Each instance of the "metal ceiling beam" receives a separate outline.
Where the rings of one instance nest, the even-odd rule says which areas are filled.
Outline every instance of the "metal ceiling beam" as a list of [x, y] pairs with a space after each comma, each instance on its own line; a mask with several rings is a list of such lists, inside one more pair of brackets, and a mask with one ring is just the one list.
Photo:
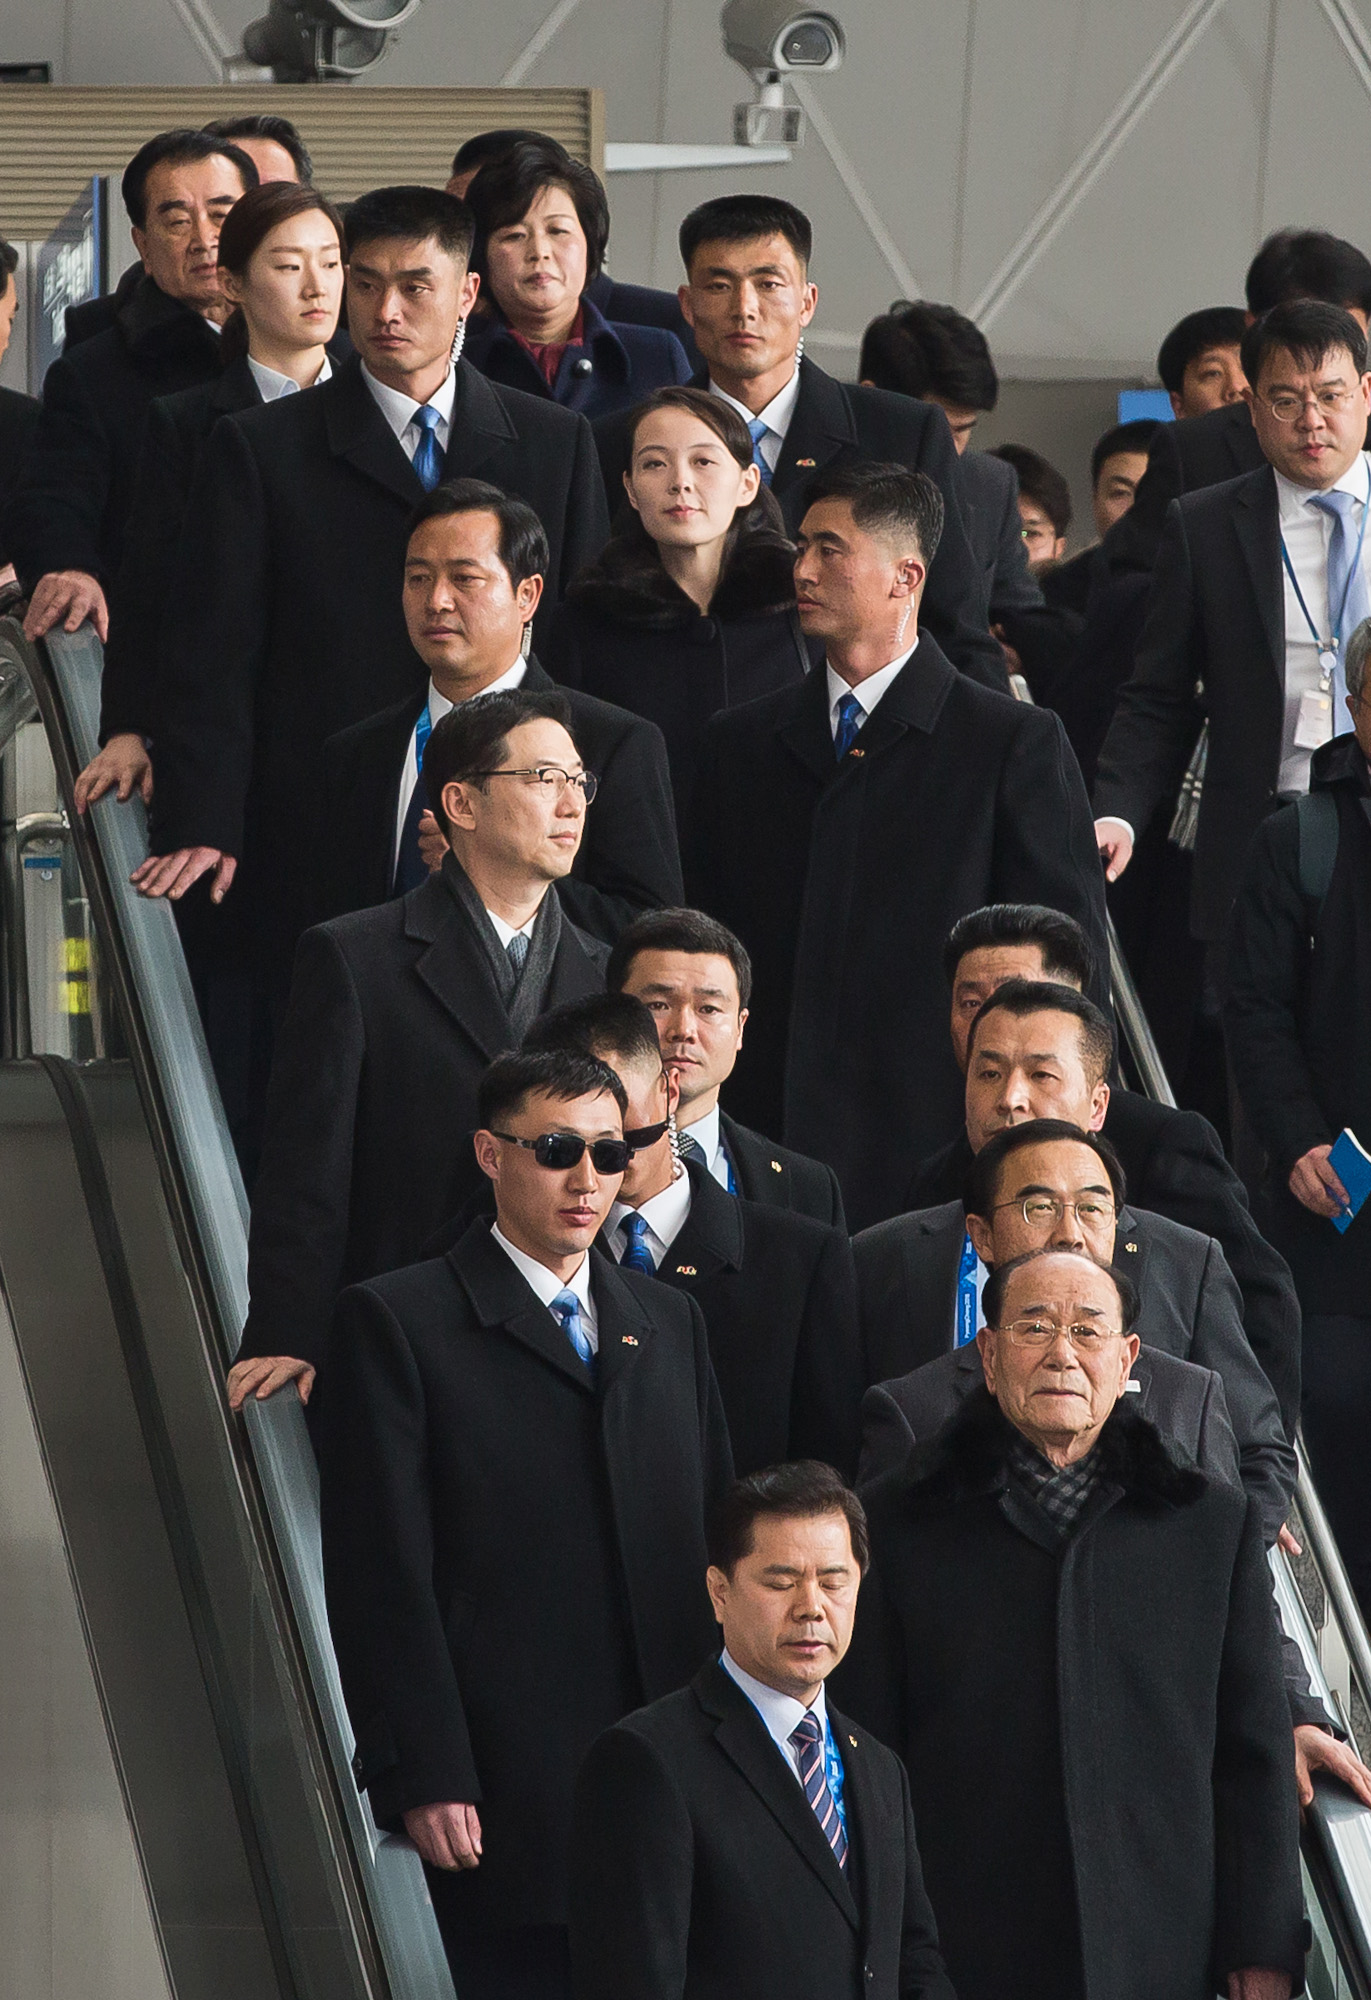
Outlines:
[[1353, 69], [1367, 94], [1371, 97], [1371, 35], [1348, 0], [1320, 0], [1321, 9], [1333, 28]]
[[515, 87], [523, 82], [531, 69], [580, 4], [580, 0], [557, 0], [555, 4], [524, 48], [500, 79], [500, 87]]
[[813, 128], [827, 152], [840, 179], [898, 285], [902, 297], [913, 300], [923, 296], [922, 289], [876, 207], [852, 160], [843, 147], [831, 122], [821, 106], [811, 84], [806, 80], [792, 74], [789, 78]]

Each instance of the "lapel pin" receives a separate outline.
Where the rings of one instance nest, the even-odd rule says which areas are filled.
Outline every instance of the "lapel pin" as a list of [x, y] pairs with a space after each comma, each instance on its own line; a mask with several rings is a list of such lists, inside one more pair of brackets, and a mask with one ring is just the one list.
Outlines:
[[810, 457], [796, 459], [796, 467], [805, 468], [814, 468], [817, 462], [814, 458]]
[[1125, 1243], [1124, 1248], [1127, 1253], [1136, 1254], [1138, 1247], [1135, 1241], [1130, 1241]]
[[864, 749], [854, 746], [849, 751], [849, 757], [859, 759], [864, 757]]
[[853, 1735], [849, 1734], [848, 1740], [851, 1747], [858, 1747], [858, 1739]]
[[783, 1167], [781, 1162], [774, 1159], [770, 1162], [771, 1170], [778, 1174], [783, 1173]]
[[629, 1335], [623, 1335], [621, 1338], [621, 1343], [629, 1346], [636, 1347], [640, 1344], [636, 1337]]
[[676, 1267], [676, 1274], [681, 1275], [692, 1276], [697, 1275], [697, 1267], [684, 1264]]

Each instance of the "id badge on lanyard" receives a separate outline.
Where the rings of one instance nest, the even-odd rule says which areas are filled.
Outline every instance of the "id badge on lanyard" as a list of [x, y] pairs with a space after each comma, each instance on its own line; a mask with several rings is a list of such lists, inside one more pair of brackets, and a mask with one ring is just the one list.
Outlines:
[[1368, 495], [1364, 504], [1355, 552], [1344, 585], [1342, 601], [1335, 621], [1331, 604], [1329, 608], [1330, 631], [1326, 637], [1321, 635], [1312, 617], [1291, 561], [1283, 533], [1281, 537], [1282, 561], [1307, 626], [1318, 650], [1320, 680], [1318, 688], [1304, 690], [1300, 696], [1293, 739], [1294, 748], [1311, 750], [1321, 747], [1333, 734], [1333, 681], [1342, 642], [1342, 629], [1352, 582], [1360, 567], [1368, 514], [1371, 510], [1371, 468], [1368, 468]]

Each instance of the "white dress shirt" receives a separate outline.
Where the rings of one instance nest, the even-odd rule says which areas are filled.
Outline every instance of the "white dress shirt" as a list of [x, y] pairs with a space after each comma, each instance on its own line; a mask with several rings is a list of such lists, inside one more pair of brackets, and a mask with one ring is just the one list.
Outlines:
[[[422, 428], [414, 422], [415, 413], [423, 406], [414, 399], [383, 384], [374, 377], [363, 362], [361, 370], [362, 377], [386, 420], [411, 462], [423, 434]], [[439, 412], [439, 420], [434, 431], [440, 450], [445, 452], [448, 446], [456, 387], [456, 369], [451, 365], [444, 381], [427, 401]]]
[[683, 1168], [666, 1188], [636, 1208], [617, 1200], [612, 1204], [604, 1233], [610, 1250], [617, 1262], [622, 1262], [628, 1243], [619, 1225], [626, 1215], [640, 1214], [647, 1226], [643, 1239], [656, 1265], [660, 1264], [688, 1218], [691, 1205], [691, 1185], [688, 1173]]
[[591, 1287], [591, 1260], [587, 1252], [577, 1271], [565, 1281], [514, 1245], [502, 1231], [498, 1222], [492, 1225], [492, 1236], [509, 1257], [541, 1302], [550, 1309], [553, 1301], [563, 1289], [570, 1289], [578, 1299], [581, 1320], [592, 1350], [598, 1352], [598, 1331], [597, 1318]]
[[[408, 740], [399, 791], [392, 852], [392, 880], [399, 861], [400, 844], [413, 793], [418, 780], [417, 747], [418, 718]], [[520, 656], [513, 666], [481, 692], [485, 693], [519, 687], [527, 671], [527, 661]], [[428, 709], [431, 727], [436, 725], [455, 705], [442, 696], [430, 680], [428, 699]]]
[[[1310, 758], [1317, 743], [1295, 744], [1302, 694], [1319, 692], [1323, 675], [1318, 648], [1288, 573], [1282, 563], [1285, 636], [1284, 669], [1284, 716], [1278, 791], [1303, 793], [1308, 791]], [[1327, 555], [1334, 522], [1328, 514], [1311, 504], [1316, 495], [1276, 473], [1280, 531], [1311, 617], [1323, 638], [1332, 637], [1327, 588]], [[1353, 516], [1353, 533], [1360, 529], [1371, 483], [1371, 458], [1363, 451], [1332, 490], [1350, 492], [1360, 504]], [[1347, 725], [1346, 714], [1336, 716], [1330, 688], [1325, 741]], [[1370, 524], [1361, 551], [1362, 574], [1371, 578], [1371, 528]], [[1345, 644], [1350, 632], [1339, 635]]]
[[517, 931], [502, 918], [486, 906], [486, 914], [496, 933], [503, 948], [507, 951], [512, 938], [516, 935], [522, 935], [531, 941], [533, 932], [541, 906], [541, 901], [537, 912], [523, 925], [519, 927]]
[[757, 419], [767, 426], [759, 441], [759, 450], [769, 470], [775, 472], [800, 391], [800, 376], [797, 362], [795, 371], [787, 384], [760, 412], [754, 413], [710, 380], [709, 392], [732, 406], [749, 426]]
[[680, 1128], [682, 1138], [689, 1137], [699, 1148], [709, 1172], [719, 1185], [729, 1190], [730, 1162], [721, 1129], [720, 1108], [716, 1099], [714, 1107], [696, 1122]]
[[828, 1735], [825, 1695], [821, 1684], [810, 1708], [757, 1680], [740, 1667], [725, 1648], [721, 1656], [722, 1668], [747, 1696], [757, 1710], [769, 1733], [799, 1781], [800, 1776], [799, 1751], [789, 1740], [791, 1734], [808, 1713], [812, 1713], [818, 1722], [825, 1742]]
[[[269, 367], [249, 354], [245, 359], [264, 403], [271, 403], [293, 393], [299, 393], [301, 385], [292, 377]], [[309, 386], [318, 386], [328, 381], [333, 373], [330, 360], [326, 354], [319, 371]]]
[[839, 726], [839, 707], [848, 694], [855, 696], [862, 710], [862, 726], [870, 717], [898, 674], [908, 662], [917, 648], [917, 635], [912, 645], [892, 662], [854, 686], [850, 686], [830, 666], [826, 667], [830, 730], [836, 743]]

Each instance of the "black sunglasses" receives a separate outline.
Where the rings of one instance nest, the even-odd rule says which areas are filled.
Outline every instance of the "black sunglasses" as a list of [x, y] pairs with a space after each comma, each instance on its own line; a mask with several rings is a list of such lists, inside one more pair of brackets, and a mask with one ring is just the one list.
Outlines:
[[664, 1120], [650, 1126], [624, 1131], [624, 1142], [631, 1152], [645, 1150], [657, 1144], [667, 1132], [669, 1120]]
[[555, 1132], [544, 1133], [532, 1140], [492, 1129], [493, 1136], [533, 1152], [538, 1165], [550, 1170], [565, 1171], [577, 1166], [588, 1149], [595, 1171], [606, 1176], [619, 1175], [627, 1170], [633, 1150], [625, 1139], [602, 1139], [590, 1143], [575, 1133]]

